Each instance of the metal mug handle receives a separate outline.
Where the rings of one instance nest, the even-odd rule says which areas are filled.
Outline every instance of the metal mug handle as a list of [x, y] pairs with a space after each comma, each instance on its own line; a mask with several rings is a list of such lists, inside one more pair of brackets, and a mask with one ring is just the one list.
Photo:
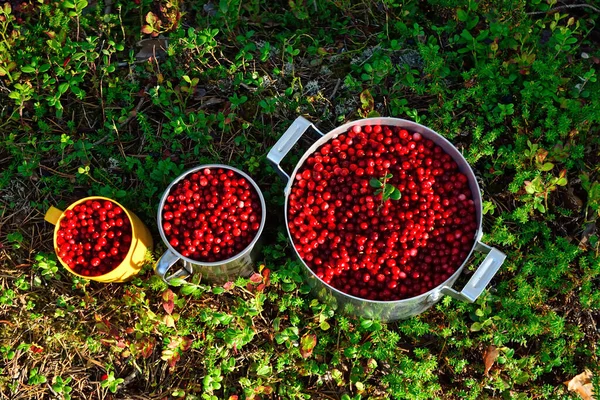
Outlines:
[[179, 270], [173, 274], [167, 277], [166, 275], [169, 270], [176, 262], [180, 260], [179, 256], [170, 250], [168, 250], [158, 259], [156, 267], [156, 273], [162, 278], [164, 282], [169, 283], [171, 279], [176, 278], [184, 278], [191, 275], [192, 273], [184, 267]]
[[292, 148], [308, 129], [312, 127], [318, 134], [323, 135], [312, 123], [303, 117], [299, 116], [291, 125], [268, 153], [267, 158], [278, 173], [286, 182], [290, 180], [290, 176], [283, 170], [280, 164], [283, 159]]
[[471, 278], [460, 292], [448, 286], [444, 286], [441, 290], [442, 293], [450, 296], [458, 300], [472, 303], [478, 298], [502, 265], [506, 258], [506, 255], [497, 249], [477, 241], [475, 250], [480, 252], [487, 253], [487, 256], [477, 269]]

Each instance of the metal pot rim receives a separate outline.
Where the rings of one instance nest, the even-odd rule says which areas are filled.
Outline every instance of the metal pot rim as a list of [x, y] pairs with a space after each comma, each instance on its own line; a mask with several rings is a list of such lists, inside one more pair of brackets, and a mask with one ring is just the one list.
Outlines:
[[[462, 272], [478, 244], [482, 234], [482, 207], [480, 195], [480, 188], [473, 170], [467, 161], [453, 144], [441, 135], [431, 128], [415, 122], [399, 118], [389, 117], [373, 117], [348, 122], [326, 133], [311, 146], [301, 157], [294, 169], [287, 184], [284, 192], [285, 202], [284, 206], [286, 227], [287, 232], [293, 247], [294, 251], [305, 268], [321, 283], [334, 292], [340, 295], [351, 299], [357, 301], [375, 305], [394, 305], [403, 303], [414, 302], [415, 300], [424, 299], [437, 293], [450, 282], [454, 282]], [[419, 133], [423, 134], [423, 131], [434, 134], [436, 138], [434, 141], [438, 146], [440, 141], [453, 148], [462, 159], [463, 162], [458, 164], [466, 165], [469, 174], [473, 181], [476, 189], [472, 196], [479, 198], [478, 226], [475, 233], [474, 242], [469, 253], [459, 268], [445, 281], [428, 291], [416, 296], [398, 300], [393, 300], [387, 301], [366, 299], [349, 294], [342, 291], [325, 282], [317, 276], [315, 272], [309, 267], [298, 253], [294, 244], [293, 238], [289, 230], [288, 217], [288, 209], [289, 195], [298, 170], [304, 163], [310, 154], [312, 154], [322, 145], [330, 141], [334, 138], [348, 131], [349, 128], [358, 124], [360, 126], [376, 124], [383, 125], [391, 122], [395, 126], [408, 125], [419, 128]], [[406, 129], [414, 129], [409, 127]]]
[[[266, 204], [262, 192], [254, 180], [246, 173], [234, 167], [222, 164], [204, 164], [185, 171], [172, 181], [165, 190], [160, 201], [157, 213], [157, 223], [160, 236], [163, 241], [169, 250], [188, 263], [205, 266], [219, 266], [236, 260], [242, 257], [255, 246], [261, 235], [266, 222]], [[165, 235], [162, 225], [162, 210], [168, 196], [172, 188], [183, 179], [189, 175], [204, 168], [218, 168], [231, 170], [248, 180], [252, 185], [256, 191], [260, 200], [261, 208], [261, 221], [260, 226], [253, 239], [244, 249], [237, 254], [229, 258], [215, 262], [206, 262], [192, 259], [184, 256], [180, 253], [170, 244]]]

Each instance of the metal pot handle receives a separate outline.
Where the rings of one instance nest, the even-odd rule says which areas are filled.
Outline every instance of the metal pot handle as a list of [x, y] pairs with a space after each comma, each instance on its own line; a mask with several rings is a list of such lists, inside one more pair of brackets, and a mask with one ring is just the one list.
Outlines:
[[472, 303], [478, 298], [494, 276], [506, 258], [506, 255], [497, 249], [477, 241], [475, 250], [480, 252], [487, 253], [486, 257], [461, 291], [459, 292], [448, 286], [442, 287], [441, 292], [454, 298], [465, 302]]
[[267, 158], [278, 173], [286, 182], [290, 180], [290, 176], [283, 170], [280, 164], [283, 159], [292, 148], [308, 129], [312, 127], [314, 130], [322, 136], [323, 134], [309, 121], [303, 117], [299, 116], [291, 125], [268, 153]]
[[184, 267], [179, 270], [173, 274], [167, 277], [166, 275], [169, 270], [176, 262], [180, 260], [180, 257], [178, 256], [170, 250], [168, 250], [158, 259], [155, 270], [158, 275], [168, 284], [171, 279], [176, 278], [184, 278], [191, 275], [192, 273]]

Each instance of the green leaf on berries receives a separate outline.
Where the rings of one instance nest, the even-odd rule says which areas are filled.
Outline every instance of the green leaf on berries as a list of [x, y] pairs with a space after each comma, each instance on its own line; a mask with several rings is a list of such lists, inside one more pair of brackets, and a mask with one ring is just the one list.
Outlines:
[[401, 193], [395, 186], [394, 189], [390, 196], [390, 199], [395, 200], [395, 201], [400, 200], [401, 196]]
[[387, 199], [389, 199], [391, 195], [394, 191], [396, 188], [392, 185], [388, 185], [386, 184], [383, 191], [383, 196], [384, 200]]
[[373, 177], [370, 181], [370, 186], [375, 188], [379, 188], [383, 186], [383, 183], [380, 181], [374, 178]]

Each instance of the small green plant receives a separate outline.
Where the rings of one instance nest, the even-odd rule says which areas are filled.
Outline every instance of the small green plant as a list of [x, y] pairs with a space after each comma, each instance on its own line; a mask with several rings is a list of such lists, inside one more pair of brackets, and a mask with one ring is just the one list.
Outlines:
[[39, 374], [39, 369], [37, 368], [32, 368], [29, 373], [29, 375], [28, 384], [33, 385], [38, 385], [47, 382], [47, 378], [43, 375]]
[[202, 381], [203, 387], [206, 392], [212, 394], [216, 390], [220, 389], [222, 386], [221, 381], [222, 383], [223, 377], [220, 369], [216, 368], [210, 371], [210, 373], [205, 376]]
[[5, 289], [0, 292], [0, 304], [3, 305], [13, 305], [13, 301], [15, 297], [15, 292], [11, 289]]
[[401, 199], [402, 195], [399, 189], [393, 185], [387, 182], [394, 176], [387, 172], [384, 176], [378, 179], [372, 178], [370, 181], [370, 186], [376, 189], [374, 193], [376, 195], [381, 194], [381, 202], [379, 206], [380, 210], [389, 199], [397, 201]]
[[590, 180], [589, 174], [585, 173], [579, 175], [582, 185], [583, 189], [587, 192], [587, 199], [586, 220], [588, 216], [588, 209], [592, 211], [592, 213], [597, 214], [596, 216], [600, 216], [600, 182]]
[[72, 377], [68, 377], [65, 379], [57, 375], [53, 380], [52, 389], [58, 394], [65, 400], [71, 400], [71, 395], [72, 387], [68, 385], [72, 381]]
[[10, 233], [6, 236], [7, 240], [11, 243], [13, 248], [15, 249], [19, 249], [22, 247], [24, 238], [21, 232], [16, 231]]
[[528, 140], [527, 142], [528, 148], [523, 153], [526, 158], [529, 159], [529, 162], [534, 164], [537, 170], [541, 172], [546, 172], [551, 170], [554, 168], [554, 164], [550, 162], [545, 162], [546, 159], [549, 153], [537, 144], [532, 142]]
[[544, 178], [540, 175], [536, 176], [532, 181], [525, 181], [525, 190], [527, 194], [534, 197], [530, 197], [534, 208], [544, 214], [548, 208], [548, 197], [549, 193], [556, 190], [560, 186], [566, 186], [568, 182], [566, 176], [566, 170], [562, 170], [557, 177], [551, 177], [547, 179]]
[[16, 83], [14, 86], [14, 90], [9, 93], [9, 98], [13, 99], [18, 107], [19, 115], [23, 116], [22, 115], [24, 106], [25, 106], [26, 102], [32, 98], [34, 91], [30, 84], [26, 84]]
[[190, 348], [192, 342], [189, 338], [176, 336], [172, 336], [172, 337], [164, 339], [164, 348], [162, 352], [161, 358], [165, 361], [167, 361], [170, 367], [174, 368], [176, 364], [179, 360], [182, 354]]
[[75, 17], [77, 26], [76, 38], [79, 39], [80, 29], [80, 18], [83, 11], [88, 5], [88, 0], [66, 0], [62, 2], [62, 6], [70, 10], [68, 13], [69, 17]]
[[371, 94], [368, 89], [361, 92], [360, 96], [361, 108], [359, 111], [360, 115], [365, 118], [374, 117], [378, 117], [379, 113], [374, 110], [374, 100]]
[[50, 255], [43, 253], [41, 253], [37, 255], [36, 254], [35, 259], [36, 263], [34, 264], [34, 268], [39, 271], [42, 277], [51, 278], [55, 278], [58, 272], [58, 268], [56, 259], [55, 255]]
[[153, 37], [157, 37], [159, 34], [167, 32], [174, 29], [178, 26], [181, 16], [179, 0], [167, 0], [158, 2], [158, 6], [162, 19], [153, 12], [148, 12], [145, 17], [146, 24], [142, 26], [142, 33], [149, 34]]
[[19, 290], [26, 291], [30, 289], [30, 286], [28, 282], [27, 281], [26, 276], [21, 276], [15, 280], [15, 287], [19, 289]]
[[121, 378], [115, 378], [114, 373], [113, 371], [109, 371], [101, 382], [100, 386], [103, 388], [108, 388], [108, 389], [111, 393], [115, 393], [118, 391], [119, 385], [123, 383], [125, 379]]

